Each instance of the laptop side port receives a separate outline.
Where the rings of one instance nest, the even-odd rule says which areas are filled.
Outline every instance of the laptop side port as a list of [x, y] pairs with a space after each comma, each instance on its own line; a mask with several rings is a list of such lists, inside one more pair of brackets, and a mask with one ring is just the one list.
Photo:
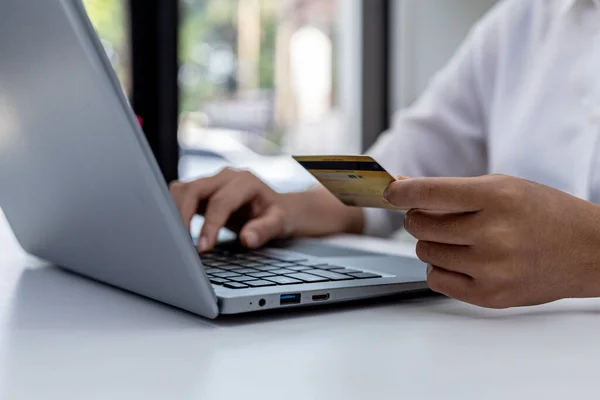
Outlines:
[[300, 304], [301, 300], [301, 296], [300, 292], [295, 294], [284, 294], [280, 296], [280, 305], [287, 305]]
[[314, 295], [312, 297], [312, 301], [324, 301], [329, 300], [330, 296], [330, 294], [328, 293], [324, 294]]

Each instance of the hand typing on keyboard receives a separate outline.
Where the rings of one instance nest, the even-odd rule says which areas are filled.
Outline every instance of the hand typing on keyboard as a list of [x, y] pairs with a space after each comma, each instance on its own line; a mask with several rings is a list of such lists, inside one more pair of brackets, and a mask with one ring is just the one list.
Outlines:
[[197, 214], [203, 215], [205, 220], [198, 242], [198, 250], [203, 253], [212, 250], [217, 242], [218, 233], [221, 228], [226, 227], [239, 234], [241, 243], [248, 248], [255, 249], [261, 247], [271, 240], [286, 237], [296, 237], [317, 236], [346, 232], [359, 233], [362, 229], [362, 213], [360, 209], [347, 207], [325, 190], [321, 188], [302, 193], [290, 194], [278, 194], [250, 172], [225, 169], [217, 175], [191, 182], [173, 182], [170, 186], [171, 193], [188, 230], [192, 219]]

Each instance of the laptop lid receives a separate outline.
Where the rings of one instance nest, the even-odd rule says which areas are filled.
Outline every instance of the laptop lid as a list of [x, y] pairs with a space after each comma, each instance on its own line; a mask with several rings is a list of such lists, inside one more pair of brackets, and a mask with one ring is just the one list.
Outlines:
[[83, 7], [79, 0], [2, 0], [0, 11], [0, 204], [18, 240], [29, 253], [91, 278], [212, 318], [218, 314], [217, 300], [186, 230], [172, 201], [165, 182]]

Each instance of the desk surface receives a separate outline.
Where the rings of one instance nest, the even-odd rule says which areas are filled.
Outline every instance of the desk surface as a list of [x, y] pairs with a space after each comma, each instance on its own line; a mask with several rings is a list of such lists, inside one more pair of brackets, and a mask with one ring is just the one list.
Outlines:
[[[435, 296], [289, 313], [228, 318], [210, 322], [194, 316], [81, 278], [43, 264], [22, 254], [0, 213], [0, 399], [203, 399], [210, 400], [233, 399], [445, 399], [588, 398], [597, 396], [599, 359], [600, 301], [590, 300], [565, 301], [541, 307], [500, 311], [485, 310]], [[403, 246], [373, 241], [369, 245], [404, 252]]]

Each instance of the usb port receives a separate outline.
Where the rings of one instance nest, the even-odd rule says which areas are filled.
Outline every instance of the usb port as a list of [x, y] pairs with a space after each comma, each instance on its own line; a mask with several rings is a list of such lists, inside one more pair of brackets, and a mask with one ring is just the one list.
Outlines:
[[301, 296], [298, 292], [297, 294], [285, 294], [280, 296], [280, 305], [284, 305], [299, 304], [301, 300]]
[[328, 292], [327, 294], [313, 295], [312, 298], [313, 301], [324, 301], [329, 300], [330, 296], [330, 295]]

